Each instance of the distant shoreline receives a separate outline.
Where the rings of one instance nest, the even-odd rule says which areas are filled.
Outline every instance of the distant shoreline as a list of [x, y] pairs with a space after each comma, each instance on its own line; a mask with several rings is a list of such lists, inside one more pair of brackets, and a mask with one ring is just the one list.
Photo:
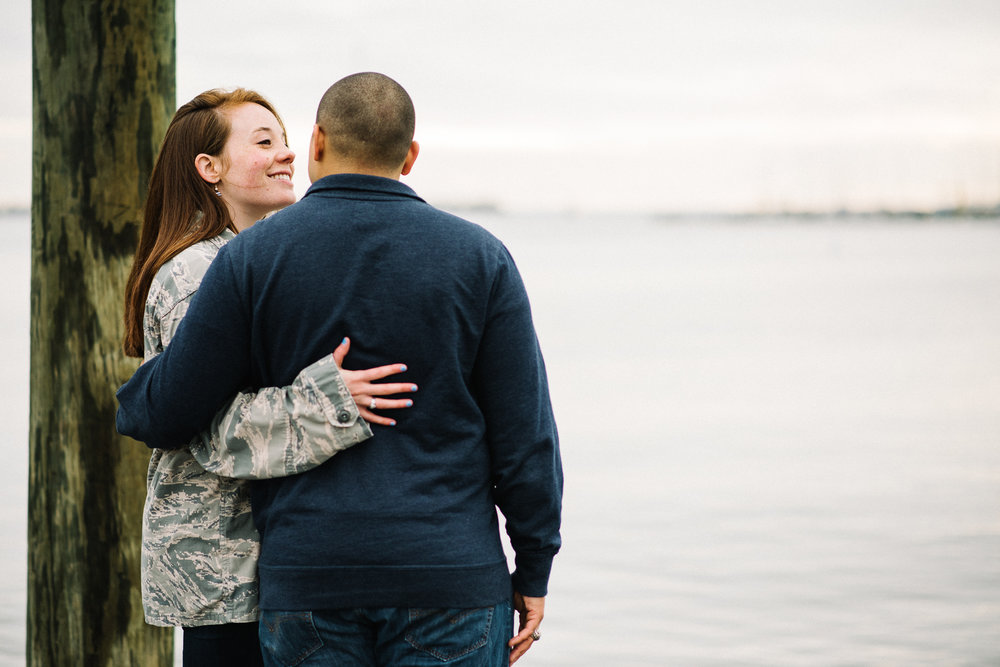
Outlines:
[[699, 218], [710, 219], [743, 220], [768, 219], [825, 220], [833, 219], [852, 220], [879, 219], [922, 220], [943, 219], [1000, 219], [1000, 204], [992, 207], [949, 208], [930, 211], [922, 210], [890, 209], [866, 210], [847, 210], [843, 209], [823, 211], [790, 210], [741, 212], [714, 212], [710, 211], [692, 212], [671, 212], [654, 214], [655, 218], [667, 220]]
[[[800, 220], [855, 220], [878, 219], [921, 220], [943, 219], [1000, 219], [1000, 204], [990, 207], [944, 208], [930, 211], [898, 209], [856, 210], [842, 209], [825, 211], [821, 210], [729, 211], [656, 211], [627, 213], [628, 217], [650, 217], [661, 220], [687, 220], [696, 219], [729, 220], [793, 219]], [[603, 217], [608, 215], [608, 211], [588, 211], [576, 209], [535, 211], [511, 211], [495, 204], [455, 204], [438, 206], [444, 210], [469, 215], [567, 215], [578, 216], [592, 215]], [[0, 207], [0, 217], [30, 216], [30, 208], [17, 206]]]

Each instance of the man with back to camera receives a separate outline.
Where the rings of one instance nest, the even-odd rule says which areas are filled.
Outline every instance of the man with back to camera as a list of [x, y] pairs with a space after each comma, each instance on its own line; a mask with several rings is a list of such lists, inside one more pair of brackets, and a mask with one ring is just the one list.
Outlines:
[[[409, 172], [417, 156], [412, 102], [404, 89], [383, 74], [361, 72], [331, 85], [320, 102], [309, 150], [309, 174], [313, 184], [302, 200], [237, 236], [216, 257], [171, 345], [119, 390], [118, 430], [155, 447], [177, 447], [188, 441], [229, 397], [245, 387], [288, 385], [299, 370], [328, 353], [345, 335], [352, 338], [351, 363], [362, 369], [389, 357], [408, 359], [408, 380], [420, 385], [422, 399], [395, 427], [377, 427], [368, 447], [349, 449], [320, 467], [297, 476], [256, 482], [253, 491], [254, 518], [261, 535], [261, 638], [267, 664], [340, 665], [448, 664], [497, 666], [515, 662], [538, 638], [552, 560], [559, 547], [562, 471], [546, 376], [523, 285], [508, 250], [484, 229], [428, 205], [398, 179]], [[501, 545], [496, 507], [502, 511], [515, 555], [515, 571], [510, 575]], [[519, 632], [514, 638], [512, 606], [519, 612]]]

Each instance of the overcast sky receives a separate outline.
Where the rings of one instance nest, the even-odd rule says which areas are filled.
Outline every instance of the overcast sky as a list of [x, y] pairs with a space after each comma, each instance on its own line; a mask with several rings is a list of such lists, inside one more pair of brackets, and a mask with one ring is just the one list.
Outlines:
[[[249, 86], [269, 96], [283, 115], [299, 160], [296, 185], [300, 195], [307, 187], [305, 152], [317, 101], [327, 86], [346, 74], [366, 70], [384, 71], [408, 89], [417, 106], [417, 137], [423, 149], [412, 175], [403, 179], [432, 203], [446, 206], [489, 202], [509, 210], [683, 211], [854, 208], [927, 208], [1000, 202], [1000, 2], [989, 0], [705, 0], [534, 1], [396, 0], [286, 2], [177, 0], [178, 104], [211, 87]], [[30, 198], [31, 78], [30, 3], [20, 0], [0, 29], [0, 68], [6, 97], [0, 131], [9, 173], [0, 186], [0, 206], [26, 204]]]

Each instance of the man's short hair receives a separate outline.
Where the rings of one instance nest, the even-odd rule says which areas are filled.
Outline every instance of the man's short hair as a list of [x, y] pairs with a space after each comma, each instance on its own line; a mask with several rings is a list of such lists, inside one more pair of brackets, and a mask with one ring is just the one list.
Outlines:
[[330, 148], [340, 155], [353, 159], [368, 167], [395, 169], [404, 163], [414, 135], [415, 113], [411, 98], [402, 86], [387, 76], [371, 71], [348, 76], [336, 82], [326, 91], [319, 104], [316, 122], [324, 131]]

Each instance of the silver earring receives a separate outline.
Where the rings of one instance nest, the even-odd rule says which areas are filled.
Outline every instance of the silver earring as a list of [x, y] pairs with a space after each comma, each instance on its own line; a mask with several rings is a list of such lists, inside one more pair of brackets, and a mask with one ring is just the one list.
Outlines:
[[218, 184], [214, 184], [214, 192], [217, 197], [221, 197], [222, 195], [218, 188]]

